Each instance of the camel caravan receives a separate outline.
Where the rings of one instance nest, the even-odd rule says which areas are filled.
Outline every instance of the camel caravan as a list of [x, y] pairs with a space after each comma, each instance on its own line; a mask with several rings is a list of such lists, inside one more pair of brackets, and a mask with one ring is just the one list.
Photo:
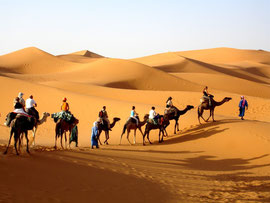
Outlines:
[[[78, 132], [77, 125], [79, 121], [69, 110], [69, 105], [66, 98], [63, 98], [63, 102], [61, 106], [61, 111], [56, 113], [50, 114], [44, 111], [42, 118], [39, 118], [39, 112], [34, 108], [38, 106], [34, 100], [32, 94], [25, 102], [23, 98], [23, 93], [19, 93], [18, 97], [15, 98], [14, 103], [14, 110], [7, 115], [5, 125], [10, 127], [10, 136], [7, 147], [4, 153], [5, 155], [7, 153], [13, 135], [14, 137], [14, 147], [17, 155], [19, 155], [21, 145], [23, 137], [24, 136], [26, 140], [26, 151], [30, 154], [29, 147], [28, 131], [32, 129], [33, 135], [33, 140], [32, 144], [35, 145], [35, 137], [38, 126], [46, 122], [47, 117], [51, 116], [55, 123], [55, 149], [57, 149], [57, 139], [60, 138], [61, 146], [64, 149], [62, 141], [64, 135], [65, 141], [65, 148], [70, 145], [72, 141], [76, 142], [76, 148], [78, 145]], [[150, 109], [149, 114], [145, 114], [142, 121], [140, 119], [138, 114], [135, 110], [135, 106], [132, 107], [130, 116], [124, 125], [122, 133], [120, 137], [120, 145], [122, 140], [123, 135], [127, 132], [127, 139], [130, 145], [132, 144], [129, 139], [129, 135], [132, 129], [134, 131], [133, 144], [136, 144], [136, 131], [139, 130], [143, 138], [143, 145], [145, 145], [145, 137], [147, 137], [148, 142], [152, 144], [149, 138], [150, 130], [159, 130], [159, 143], [163, 142], [163, 137], [168, 135], [166, 129], [170, 124], [171, 119], [175, 121], [174, 130], [174, 135], [179, 129], [179, 117], [195, 107], [191, 105], [187, 105], [185, 109], [180, 110], [172, 104], [172, 97], [169, 97], [166, 102], [166, 107], [163, 115], [157, 114], [154, 106]], [[120, 118], [114, 116], [112, 124], [109, 120], [105, 105], [98, 115], [98, 119], [93, 123], [91, 138], [91, 147], [92, 149], [95, 145], [97, 149], [101, 145], [100, 136], [103, 131], [105, 132], [105, 139], [104, 144], [108, 144], [109, 137], [109, 133], [118, 121], [120, 121]], [[200, 117], [206, 122], [212, 117], [214, 123], [214, 111], [215, 107], [219, 106], [232, 99], [229, 97], [225, 97], [222, 101], [218, 102], [214, 100], [212, 95], [208, 93], [208, 87], [206, 86], [203, 91], [203, 96], [201, 99], [197, 110], [199, 123], [201, 124]], [[203, 114], [205, 110], [210, 110], [210, 116], [206, 119], [204, 119]], [[142, 128], [145, 124], [145, 129], [143, 133]], [[69, 134], [67, 138], [67, 133]]]

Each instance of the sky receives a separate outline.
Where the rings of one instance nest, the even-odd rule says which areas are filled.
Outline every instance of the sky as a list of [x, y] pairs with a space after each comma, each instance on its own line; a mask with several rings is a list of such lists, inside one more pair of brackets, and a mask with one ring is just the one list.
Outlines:
[[132, 58], [166, 52], [191, 50], [221, 47], [229, 47], [243, 49], [261, 49], [270, 51], [270, 0], [264, 0], [140, 0], [133, 1], [123, 0], [38, 0], [0, 0], [0, 56], [24, 48], [33, 46], [55, 55], [66, 54], [82, 50], [88, 50], [107, 57], [120, 58]]

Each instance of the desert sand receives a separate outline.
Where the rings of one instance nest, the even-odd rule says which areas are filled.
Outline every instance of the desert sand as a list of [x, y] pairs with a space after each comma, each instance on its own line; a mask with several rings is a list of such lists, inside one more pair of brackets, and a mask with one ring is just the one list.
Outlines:
[[[128, 60], [111, 58], [85, 50], [63, 55], [56, 56], [34, 47], [30, 47], [0, 56], [0, 85], [1, 89], [0, 122], [0, 202], [163, 202], [270, 202], [270, 52], [259, 50], [245, 50], [226, 48], [162, 53]], [[37, 111], [53, 113], [60, 111], [61, 99], [66, 96], [71, 111], [79, 121], [79, 148], [72, 143], [71, 149], [62, 149], [58, 140], [58, 149], [54, 150], [55, 124], [51, 118], [38, 127], [36, 138], [36, 146], [31, 146], [29, 155], [24, 145], [19, 156], [17, 156], [12, 144], [7, 155], [2, 154], [8, 142], [10, 129], [3, 125], [6, 115], [13, 110], [13, 99], [22, 91], [26, 100], [31, 93], [38, 105]], [[166, 100], [169, 96], [173, 97], [173, 104], [180, 109], [184, 109], [188, 104], [196, 107], [179, 118], [180, 131], [173, 133], [174, 120], [167, 129], [169, 136], [164, 138], [164, 143], [158, 143], [158, 130], [151, 131], [150, 138], [153, 144], [142, 145], [142, 135], [137, 131], [136, 144], [130, 145], [125, 134], [120, 145], [120, 136], [133, 104], [141, 119], [148, 113], [151, 107], [155, 106], [158, 113], [163, 114]], [[120, 118], [110, 133], [109, 145], [101, 145], [99, 149], [90, 149], [90, 136], [93, 123], [98, 118], [98, 113], [105, 104], [111, 122], [115, 116]], [[207, 84], [216, 101], [221, 101], [225, 96], [233, 99], [214, 109], [216, 122], [198, 123], [197, 110], [203, 89]], [[244, 121], [238, 117], [238, 106], [241, 94], [245, 96], [249, 104]], [[106, 136], [102, 132], [101, 141], [103, 142]], [[134, 139], [132, 130], [130, 140]], [[210, 112], [204, 112], [206, 118]], [[29, 131], [29, 138], [32, 139], [32, 135]]]

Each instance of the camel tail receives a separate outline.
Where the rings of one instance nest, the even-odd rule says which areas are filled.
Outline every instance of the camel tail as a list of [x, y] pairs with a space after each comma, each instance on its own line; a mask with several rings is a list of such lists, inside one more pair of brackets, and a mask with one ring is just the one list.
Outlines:
[[127, 124], [125, 124], [123, 129], [122, 136], [124, 134], [127, 128]]

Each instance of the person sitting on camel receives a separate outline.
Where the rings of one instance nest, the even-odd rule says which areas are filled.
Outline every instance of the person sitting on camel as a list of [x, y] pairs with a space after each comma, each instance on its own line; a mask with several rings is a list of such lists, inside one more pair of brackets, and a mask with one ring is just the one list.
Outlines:
[[158, 115], [155, 111], [155, 107], [153, 106], [150, 111], [149, 114], [149, 121], [154, 123], [155, 125], [158, 124], [157, 118], [158, 120], [159, 117], [159, 113]]
[[166, 102], [166, 106], [164, 114], [167, 114], [174, 113], [174, 116], [177, 116], [177, 111], [175, 107], [173, 105], [172, 101], [172, 97], [169, 97]]
[[203, 97], [204, 99], [209, 101], [209, 106], [211, 106], [211, 102], [212, 98], [211, 100], [212, 95], [210, 94], [209, 94], [208, 90], [208, 86], [206, 86], [203, 90]]
[[26, 111], [29, 115], [33, 115], [38, 121], [39, 119], [39, 112], [34, 108], [37, 107], [37, 104], [33, 98], [33, 95], [29, 95], [31, 96], [26, 100]]
[[136, 122], [137, 127], [139, 124], [138, 115], [135, 110], [135, 106], [132, 106], [131, 115], [130, 113], [130, 118], [134, 119]]
[[63, 98], [63, 102], [61, 106], [61, 111], [69, 112], [69, 104], [67, 102], [67, 98]]
[[16, 115], [18, 114], [26, 116], [29, 116], [25, 111], [23, 106], [21, 102], [20, 103], [20, 98], [18, 97], [17, 96], [14, 100], [14, 108], [13, 112], [9, 113], [6, 118], [6, 122], [3, 124], [9, 127], [12, 120], [15, 119]]
[[99, 118], [103, 121], [106, 121], [107, 123], [108, 128], [111, 132], [110, 124], [110, 120], [109, 122], [108, 115], [106, 110], [106, 106], [103, 106], [103, 107], [99, 114]]
[[[19, 93], [18, 95], [19, 101], [22, 105], [24, 107], [22, 107], [24, 110], [25, 112], [25, 100], [23, 98], [24, 93], [20, 92]], [[14, 106], [16, 102], [18, 102], [14, 100]], [[15, 99], [16, 99], [16, 98], [15, 97]]]

